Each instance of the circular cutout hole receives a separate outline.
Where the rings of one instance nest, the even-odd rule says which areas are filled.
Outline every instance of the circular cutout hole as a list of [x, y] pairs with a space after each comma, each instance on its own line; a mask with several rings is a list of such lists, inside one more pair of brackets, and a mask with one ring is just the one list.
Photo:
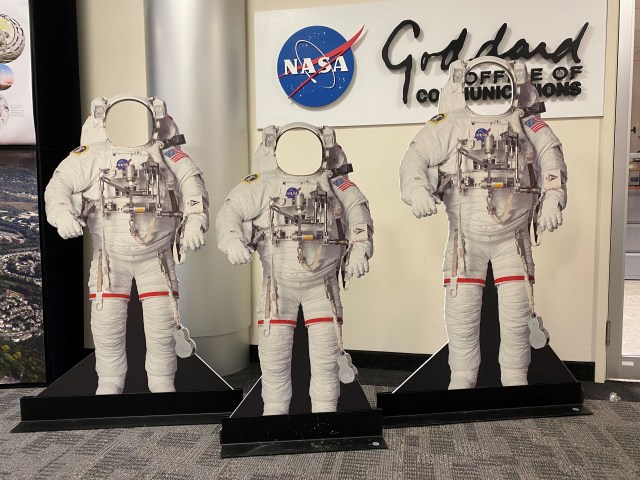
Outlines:
[[125, 147], [133, 147], [145, 145], [150, 142], [153, 122], [152, 114], [146, 106], [134, 100], [126, 100], [113, 105], [108, 111], [106, 117], [106, 132], [109, 139], [114, 145]]
[[472, 112], [481, 115], [494, 116], [506, 113], [511, 108], [515, 85], [512, 82], [507, 72], [502, 66], [491, 63], [480, 63], [466, 73], [465, 93], [466, 105]]
[[309, 175], [314, 173], [322, 166], [323, 152], [322, 145], [319, 139], [313, 132], [303, 129], [289, 130], [279, 138], [276, 148], [276, 152], [277, 164], [281, 170], [290, 175]]

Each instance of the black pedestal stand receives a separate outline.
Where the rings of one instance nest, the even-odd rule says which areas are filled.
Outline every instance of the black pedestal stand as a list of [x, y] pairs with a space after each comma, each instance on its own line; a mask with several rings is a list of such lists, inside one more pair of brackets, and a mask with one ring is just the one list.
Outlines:
[[464, 390], [447, 390], [450, 377], [448, 361], [448, 345], [444, 346], [391, 393], [378, 393], [377, 406], [383, 410], [383, 422], [386, 427], [397, 427], [536, 417], [580, 415], [592, 413], [583, 406], [583, 394], [581, 384], [577, 382], [553, 351], [549, 345], [539, 350], [533, 350], [528, 376], [529, 386], [501, 387], [498, 354], [500, 339], [497, 303], [497, 290], [494, 285], [492, 270], [489, 266], [486, 285], [484, 289], [480, 339], [482, 359], [476, 388]]
[[146, 350], [140, 304], [134, 290], [129, 307], [127, 334], [127, 349], [128, 369], [123, 395], [95, 395], [97, 380], [95, 369], [95, 354], [90, 355], [38, 395], [21, 397], [21, 421], [11, 432], [23, 432], [162, 425], [219, 423], [221, 418], [235, 409], [242, 399], [242, 390], [235, 390], [228, 384], [197, 355], [184, 359], [179, 358], [175, 381], [176, 392], [151, 394], [148, 389], [144, 366]]
[[263, 403], [261, 395], [261, 379], [259, 379], [246, 397], [230, 417], [222, 419], [222, 429], [220, 435], [221, 457], [234, 457], [330, 451], [374, 449], [383, 449], [387, 447], [382, 434], [382, 412], [371, 408], [369, 403], [359, 383], [341, 384], [338, 411], [331, 413], [311, 413], [311, 404], [309, 393], [310, 372], [307, 330], [304, 326], [303, 317], [299, 314], [294, 339], [292, 363], [292, 385], [293, 393], [289, 415], [263, 416]]

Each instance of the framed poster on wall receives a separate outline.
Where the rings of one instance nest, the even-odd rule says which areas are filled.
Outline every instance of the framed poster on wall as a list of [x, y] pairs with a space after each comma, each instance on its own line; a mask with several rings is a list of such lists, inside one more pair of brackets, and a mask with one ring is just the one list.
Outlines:
[[0, 145], [36, 145], [36, 137], [33, 106], [32, 81], [31, 32], [29, 5], [29, 0], [0, 0]]
[[43, 323], [42, 279], [36, 152], [32, 150], [0, 150], [0, 245], [0, 384], [33, 383], [42, 383], [46, 381], [44, 328]]

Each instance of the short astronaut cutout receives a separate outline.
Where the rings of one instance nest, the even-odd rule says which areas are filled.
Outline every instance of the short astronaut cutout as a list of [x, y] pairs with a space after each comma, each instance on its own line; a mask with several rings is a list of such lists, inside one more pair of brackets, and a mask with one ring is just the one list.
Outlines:
[[[45, 191], [47, 219], [65, 239], [83, 235], [83, 226], [88, 225], [93, 241], [94, 250], [89, 279], [91, 306], [91, 326], [95, 348], [98, 383], [96, 394], [119, 394], [123, 391], [127, 366], [125, 343], [127, 308], [133, 279], [135, 279], [143, 307], [148, 385], [151, 392], [173, 392], [176, 367], [176, 355], [189, 356], [195, 351], [195, 345], [180, 322], [177, 300], [178, 290], [174, 257], [180, 258], [185, 248], [196, 250], [203, 246], [208, 225], [208, 196], [201, 171], [180, 146], [184, 141], [161, 99], [126, 95], [95, 99], [92, 103], [92, 113], [83, 126], [81, 145], [58, 165]], [[144, 106], [153, 118], [153, 136], [143, 145], [132, 147], [115, 145], [107, 135], [106, 119], [111, 108], [122, 102], [135, 102]]]
[[[560, 141], [538, 115], [543, 110], [523, 64], [494, 57], [482, 57], [471, 61], [456, 61], [450, 67], [450, 79], [442, 90], [438, 114], [429, 120], [413, 139], [400, 165], [401, 196], [417, 218], [436, 214], [436, 203], [444, 202], [449, 220], [449, 234], [444, 257], [445, 319], [449, 341], [450, 389], [474, 388], [480, 361], [479, 329], [482, 294], [488, 262], [492, 264], [499, 300], [501, 381], [504, 386], [526, 385], [532, 345], [538, 349], [546, 344], [548, 337], [539, 317], [535, 314], [533, 294], [534, 273], [529, 226], [533, 222], [535, 234], [554, 230], [562, 224], [562, 210], [565, 206], [567, 172]], [[504, 70], [512, 85], [512, 101], [505, 113], [497, 115], [482, 115], [474, 112], [465, 104], [464, 83], [469, 71], [479, 65]]]
[[[300, 304], [308, 331], [311, 372], [310, 394], [313, 412], [334, 412], [337, 407], [340, 380], [347, 382], [354, 380], [356, 372], [342, 346], [342, 313], [338, 277], [342, 269], [346, 278], [363, 276], [369, 269], [368, 261], [373, 253], [373, 225], [366, 198], [347, 175], [351, 169], [341, 148], [335, 142], [335, 133], [328, 127], [318, 128], [302, 122], [278, 127], [266, 127], [263, 132], [263, 140], [254, 157], [254, 173], [248, 176], [228, 195], [216, 219], [218, 246], [235, 266], [248, 262], [254, 250], [258, 250], [263, 268], [263, 280], [258, 305], [259, 351], [262, 374], [262, 396], [264, 403], [264, 415], [288, 415], [291, 396], [291, 366], [293, 335]], [[322, 143], [321, 157], [311, 171], [295, 175], [285, 172], [277, 162], [275, 154], [278, 141], [287, 131], [300, 129], [312, 132]]]

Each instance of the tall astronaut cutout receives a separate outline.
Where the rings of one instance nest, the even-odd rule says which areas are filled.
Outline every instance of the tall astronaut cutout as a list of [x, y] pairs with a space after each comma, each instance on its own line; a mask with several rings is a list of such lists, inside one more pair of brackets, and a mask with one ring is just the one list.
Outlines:
[[[450, 389], [475, 388], [480, 360], [479, 334], [482, 293], [489, 260], [492, 265], [499, 298], [501, 382], [505, 386], [526, 385], [531, 354], [530, 347], [540, 348], [547, 344], [548, 336], [535, 312], [533, 293], [534, 271], [529, 230], [532, 221], [536, 237], [544, 231], [553, 231], [562, 224], [562, 211], [566, 204], [567, 171], [560, 142], [548, 126], [538, 116], [544, 109], [522, 63], [493, 57], [481, 57], [471, 61], [456, 61], [450, 67], [450, 78], [441, 93], [439, 113], [429, 120], [413, 139], [400, 165], [401, 196], [418, 219], [436, 213], [436, 204], [444, 201], [449, 221], [449, 232], [443, 267], [445, 288], [445, 319], [449, 341]], [[482, 63], [505, 70], [512, 87], [511, 105], [505, 113], [498, 115], [480, 115], [470, 110], [465, 102], [464, 89], [468, 71]]]
[[[94, 341], [98, 382], [97, 394], [119, 394], [123, 390], [127, 366], [125, 347], [127, 309], [133, 277], [143, 305], [143, 316], [147, 350], [145, 364], [150, 392], [175, 392], [176, 354], [185, 358], [195, 352], [195, 344], [190, 338], [187, 329], [181, 325], [177, 303], [178, 291], [174, 255], [180, 262], [185, 249], [197, 250], [205, 244], [205, 233], [208, 229], [208, 196], [201, 171], [180, 146], [184, 140], [172, 118], [167, 115], [165, 103], [160, 98], [121, 95], [109, 98], [97, 98], [92, 103], [92, 112], [83, 126], [81, 145], [58, 165], [45, 191], [47, 219], [65, 239], [82, 235], [85, 224], [89, 226], [94, 246], [89, 282], [91, 304], [91, 327]], [[107, 136], [106, 119], [110, 109], [119, 102], [138, 102], [147, 108], [153, 118], [153, 135], [146, 144], [135, 147], [116, 146]]]
[[[363, 276], [369, 269], [368, 261], [373, 253], [373, 225], [366, 198], [347, 176], [351, 169], [340, 146], [336, 144], [334, 131], [327, 127], [319, 128], [303, 123], [293, 123], [279, 128], [273, 126], [263, 129], [263, 141], [256, 152], [254, 163], [255, 171], [234, 188], [226, 199], [216, 219], [218, 246], [235, 266], [250, 262], [253, 249], [258, 251], [263, 267], [263, 284], [258, 302], [259, 352], [262, 374], [262, 396], [264, 403], [264, 415], [287, 415], [292, 394], [291, 379], [291, 364], [293, 337], [299, 306], [302, 306], [309, 337], [309, 352], [311, 367], [310, 394], [313, 412], [336, 412], [340, 381], [347, 383], [353, 381], [357, 372], [343, 348], [341, 327], [343, 315], [339, 292], [338, 273], [343, 268], [347, 278]], [[275, 154], [278, 138], [291, 129], [304, 129], [313, 132], [321, 142], [323, 154], [322, 165], [318, 170], [307, 175], [290, 175], [278, 166]]]

